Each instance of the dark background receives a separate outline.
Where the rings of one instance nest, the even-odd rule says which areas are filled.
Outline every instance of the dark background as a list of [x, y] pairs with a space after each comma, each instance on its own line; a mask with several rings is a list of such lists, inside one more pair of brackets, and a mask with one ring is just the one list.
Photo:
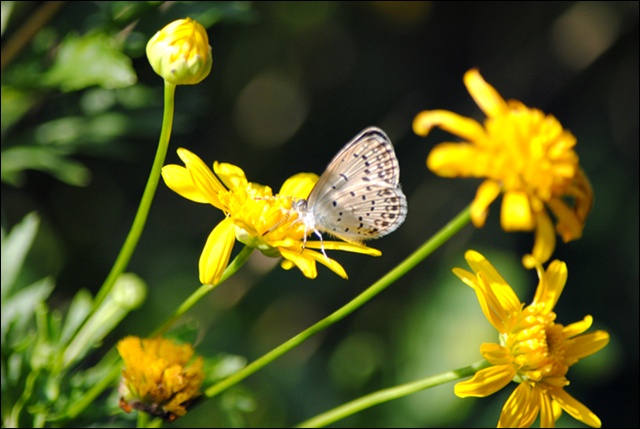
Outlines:
[[[197, 351], [207, 357], [222, 353], [245, 356], [249, 363], [346, 303], [410, 254], [473, 199], [479, 180], [438, 178], [425, 167], [426, 154], [439, 142], [458, 139], [439, 130], [424, 139], [412, 133], [411, 120], [423, 109], [447, 109], [482, 121], [483, 115], [465, 89], [461, 76], [473, 66], [507, 99], [514, 98], [555, 116], [578, 140], [576, 150], [595, 191], [595, 205], [580, 241], [558, 244], [553, 257], [568, 263], [569, 281], [556, 308], [557, 322], [567, 325], [592, 314], [595, 328], [609, 331], [612, 341], [603, 351], [570, 368], [568, 392], [600, 416], [604, 427], [638, 427], [638, 2], [177, 2], [164, 4], [137, 2], [68, 2], [43, 29], [54, 41], [100, 28], [123, 42], [123, 51], [132, 58], [139, 82], [126, 89], [87, 88], [77, 91], [40, 90], [40, 103], [1, 136], [3, 150], [19, 144], [44, 144], [52, 120], [74, 116], [86, 124], [68, 155], [92, 171], [86, 187], [73, 187], [39, 171], [28, 171], [18, 186], [2, 183], [2, 225], [8, 229], [34, 209], [42, 218], [41, 234], [30, 256], [38, 275], [55, 275], [58, 285], [51, 304], [62, 306], [80, 287], [96, 292], [112, 265], [131, 224], [153, 160], [161, 123], [163, 81], [151, 70], [143, 51], [147, 39], [172, 20], [188, 16], [206, 25], [213, 50], [213, 71], [201, 85], [177, 88], [176, 121], [166, 163], [180, 163], [174, 149], [185, 146], [210, 165], [216, 160], [240, 165], [251, 181], [271, 186], [275, 192], [290, 175], [305, 171], [320, 173], [335, 153], [359, 131], [372, 124], [384, 129], [394, 143], [401, 168], [401, 183], [410, 203], [406, 223], [393, 234], [370, 244], [384, 253], [380, 258], [333, 252], [350, 276], [347, 282], [320, 265], [317, 280], [306, 279], [297, 269], [286, 271], [256, 251], [247, 265], [189, 312], [183, 323], [198, 330]], [[451, 273], [451, 267], [467, 267], [462, 256], [467, 248], [481, 251], [513, 285], [525, 303], [532, 299], [537, 276], [520, 265], [520, 257], [532, 248], [533, 234], [503, 232], [499, 225], [499, 204], [494, 204], [483, 230], [469, 226], [420, 265], [364, 307], [249, 378], [229, 393], [253, 397], [252, 412], [234, 414], [221, 411], [224, 398], [211, 400], [174, 424], [178, 426], [289, 426], [373, 391], [467, 365], [480, 359], [479, 345], [498, 338], [481, 312], [474, 293]], [[108, 347], [127, 334], [146, 335], [198, 287], [197, 261], [209, 231], [223, 218], [218, 210], [185, 200], [160, 183], [144, 234], [128, 268], [148, 282], [148, 299], [142, 308], [130, 315], [109, 339]], [[495, 425], [513, 384], [487, 399], [458, 399], [451, 383], [361, 412], [336, 424], [351, 427], [478, 427]], [[91, 101], [110, 96], [116, 101], [97, 114], [115, 114], [119, 131], [97, 127]], [[3, 90], [18, 68], [37, 57], [37, 37], [3, 73]], [[37, 84], [39, 71], [25, 68], [22, 85]], [[132, 18], [117, 14], [129, 4], [138, 8]], [[2, 40], [19, 26], [19, 20], [8, 23]], [[24, 17], [39, 6], [38, 2], [25, 2]], [[565, 414], [558, 426], [580, 424]], [[49, 57], [38, 59], [44, 73]]]

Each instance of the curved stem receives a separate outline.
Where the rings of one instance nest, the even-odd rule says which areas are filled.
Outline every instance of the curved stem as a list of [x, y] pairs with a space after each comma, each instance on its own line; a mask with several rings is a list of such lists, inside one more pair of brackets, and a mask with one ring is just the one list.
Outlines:
[[169, 83], [165, 81], [164, 94], [164, 109], [161, 133], [155, 157], [149, 177], [135, 217], [129, 233], [113, 266], [108, 276], [97, 295], [94, 304], [94, 309], [98, 307], [112, 289], [115, 282], [119, 276], [126, 269], [136, 247], [145, 225], [160, 177], [161, 172], [166, 156], [173, 124], [175, 92], [176, 85]]
[[323, 427], [375, 405], [390, 401], [396, 399], [448, 382], [457, 380], [474, 374], [479, 370], [491, 365], [486, 361], [480, 361], [469, 366], [456, 370], [449, 371], [444, 373], [378, 391], [367, 395], [342, 405], [305, 421], [294, 427], [307, 428], [311, 427], [316, 428]]
[[[107, 360], [111, 360], [111, 362], [106, 364], [112, 365], [94, 385], [68, 407], [66, 418], [71, 419], [75, 418], [83, 412], [88, 407], [93, 404], [96, 398], [109, 387], [115, 385], [117, 380], [121, 373], [121, 365], [115, 365], [118, 361], [118, 356], [114, 353], [115, 349], [113, 347], [97, 366], [103, 365]], [[62, 419], [63, 423], [67, 420]]]
[[470, 221], [470, 209], [467, 207], [429, 240], [397, 266], [375, 283], [351, 301], [330, 315], [290, 339], [234, 374], [222, 380], [205, 390], [205, 396], [212, 397], [239, 382], [297, 346], [312, 336], [339, 321], [366, 303], [413, 268], [458, 232]]

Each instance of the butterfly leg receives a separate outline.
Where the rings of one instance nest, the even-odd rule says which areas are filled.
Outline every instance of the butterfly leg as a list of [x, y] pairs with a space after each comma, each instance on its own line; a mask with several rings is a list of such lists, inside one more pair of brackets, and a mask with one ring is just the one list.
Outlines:
[[[328, 261], [329, 259], [324, 248], [324, 244], [322, 235], [318, 230], [314, 228], [313, 230], [314, 234], [318, 237], [321, 243], [321, 251], [324, 256], [327, 260]], [[301, 252], [306, 248], [306, 245], [308, 233], [308, 227], [305, 223], [305, 229], [303, 241], [303, 244]]]
[[324, 244], [322, 235], [318, 230], [314, 229], [314, 233], [319, 237], [321, 244], [321, 250], [328, 262], [329, 260], [324, 248]]

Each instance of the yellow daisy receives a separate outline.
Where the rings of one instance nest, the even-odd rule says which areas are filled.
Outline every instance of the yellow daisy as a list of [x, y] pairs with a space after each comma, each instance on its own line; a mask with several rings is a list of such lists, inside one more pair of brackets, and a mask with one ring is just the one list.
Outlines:
[[477, 372], [472, 379], [456, 384], [454, 391], [458, 397], [483, 397], [493, 394], [513, 381], [519, 383], [503, 408], [498, 427], [530, 427], [539, 414], [541, 427], [553, 427], [563, 410], [576, 419], [592, 427], [601, 427], [601, 422], [596, 415], [563, 389], [570, 383], [566, 377], [569, 368], [581, 359], [598, 351], [609, 343], [609, 334], [602, 330], [583, 335], [591, 326], [593, 319], [589, 314], [582, 320], [566, 326], [555, 323], [556, 315], [553, 311], [565, 285], [568, 273], [565, 263], [555, 259], [545, 271], [539, 263], [536, 267], [539, 278], [539, 283], [532, 303], [528, 306], [520, 302], [513, 290], [490, 263], [480, 253], [470, 250], [464, 255], [473, 273], [456, 267], [453, 271], [462, 281], [475, 290], [485, 316], [499, 332], [500, 344], [486, 343], [481, 346], [481, 353], [492, 366]]
[[120, 407], [127, 412], [135, 409], [171, 421], [186, 414], [188, 406], [201, 394], [200, 388], [204, 379], [203, 362], [201, 357], [192, 359], [194, 352], [192, 347], [187, 344], [179, 345], [170, 340], [162, 338], [144, 339], [130, 336], [123, 339], [118, 343], [117, 348], [124, 362], [121, 381], [119, 389], [120, 397]]
[[505, 101], [495, 89], [485, 81], [475, 68], [465, 74], [464, 81], [472, 97], [487, 116], [484, 126], [476, 121], [449, 111], [437, 110], [420, 112], [415, 118], [413, 128], [416, 134], [426, 136], [433, 127], [439, 127], [464, 139], [462, 143], [445, 142], [436, 146], [428, 156], [427, 165], [434, 173], [446, 177], [482, 177], [487, 179], [480, 185], [471, 207], [472, 221], [477, 228], [484, 225], [490, 204], [503, 192], [501, 224], [505, 231], [535, 231], [535, 241], [532, 253], [522, 260], [529, 269], [549, 259], [555, 247], [555, 235], [547, 207], [556, 218], [556, 230], [565, 242], [579, 238], [593, 203], [593, 190], [578, 161], [578, 157], [574, 150], [576, 139], [571, 133], [563, 129], [555, 117], [528, 107], [516, 100]]
[[[322, 264], [344, 278], [348, 277], [341, 264], [323, 254], [325, 250], [340, 250], [379, 256], [382, 252], [360, 244], [335, 241], [306, 241], [305, 232], [312, 233], [306, 230], [303, 222], [299, 221], [296, 211], [292, 209], [292, 204], [299, 199], [306, 198], [319, 178], [316, 174], [300, 173], [286, 180], [278, 194], [274, 195], [269, 187], [249, 182], [241, 168], [231, 164], [215, 162], [211, 171], [198, 156], [181, 147], [177, 153], [186, 166], [168, 165], [162, 168], [163, 179], [169, 188], [184, 197], [198, 203], [208, 203], [223, 211], [225, 217], [213, 230], [209, 236], [199, 262], [200, 280], [203, 284], [216, 284], [228, 264], [233, 246], [236, 240], [250, 247], [258, 249], [267, 256], [284, 258], [280, 266], [287, 269], [297, 266], [307, 278], [317, 277], [316, 261]], [[310, 249], [323, 249], [321, 253]]]

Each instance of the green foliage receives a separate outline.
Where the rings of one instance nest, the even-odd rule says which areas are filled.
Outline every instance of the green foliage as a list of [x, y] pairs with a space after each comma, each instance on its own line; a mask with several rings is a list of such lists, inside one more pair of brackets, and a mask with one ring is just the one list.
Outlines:
[[[65, 312], [49, 308], [47, 300], [55, 288], [54, 280], [48, 277], [24, 285], [20, 273], [28, 270], [26, 265], [27, 255], [36, 237], [39, 221], [38, 216], [32, 213], [26, 217], [7, 234], [2, 229], [2, 366], [3, 370], [2, 387], [2, 419], [6, 427], [39, 426], [60, 420], [68, 420], [70, 413], [69, 409], [93, 386], [100, 380], [108, 380], [106, 373], [113, 370], [113, 357], [93, 366], [79, 365], [80, 360], [98, 347], [102, 341], [122, 320], [128, 313], [141, 305], [144, 299], [146, 286], [137, 276], [126, 274], [121, 276], [112, 293], [97, 309], [90, 294], [85, 290], [78, 291]], [[115, 401], [108, 408], [110, 413], [116, 409]]]
[[95, 85], [108, 89], [123, 88], [135, 84], [136, 80], [136, 74], [132, 67], [132, 62], [130, 58], [121, 52], [121, 47], [116, 46], [113, 38], [105, 34], [87, 34], [82, 36], [68, 35], [60, 44], [53, 65], [42, 77], [42, 84], [47, 87], [58, 89], [64, 92], [76, 91]]
[[2, 153], [2, 171], [1, 180], [18, 187], [24, 180], [24, 171], [29, 169], [42, 171], [50, 174], [65, 183], [76, 186], [85, 186], [89, 183], [90, 173], [88, 169], [81, 164], [72, 160], [68, 159], [65, 155], [56, 153], [47, 147], [27, 146], [9, 148]]

